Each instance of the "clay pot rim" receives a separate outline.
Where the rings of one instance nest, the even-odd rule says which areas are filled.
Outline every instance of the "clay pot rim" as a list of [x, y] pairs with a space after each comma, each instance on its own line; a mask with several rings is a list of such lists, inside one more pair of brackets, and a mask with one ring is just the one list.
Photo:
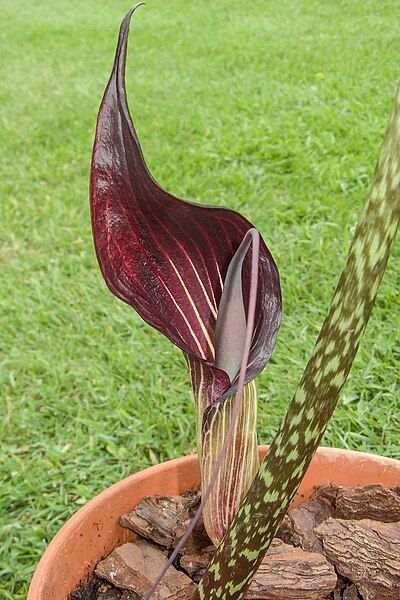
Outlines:
[[[51, 547], [61, 533], [66, 533], [69, 529], [74, 530], [76, 525], [87, 512], [91, 512], [92, 508], [98, 504], [102, 504], [107, 498], [107, 496], [112, 496], [116, 489], [123, 491], [125, 487], [129, 487], [133, 479], [136, 484], [140, 484], [141, 479], [147, 478], [150, 474], [155, 477], [168, 466], [172, 463], [175, 465], [197, 466], [198, 455], [193, 454], [186, 456], [170, 459], [161, 463], [147, 467], [120, 480], [110, 486], [95, 496], [75, 512], [58, 531], [47, 547], [45, 553]], [[389, 464], [397, 464], [400, 462], [393, 458], [358, 451], [320, 446], [317, 450], [321, 453], [337, 456], [343, 455], [348, 458], [358, 458], [362, 457], [371, 458], [376, 462], [382, 461], [382, 466]], [[267, 452], [270, 446], [268, 445], [259, 445], [260, 452]]]
[[[198, 472], [198, 466], [197, 455], [190, 455], [172, 459], [136, 472], [113, 484], [95, 496], [73, 514], [59, 530], [48, 545], [39, 562], [32, 578], [28, 594], [27, 600], [36, 600], [40, 599], [41, 582], [44, 580], [55, 555], [62, 551], [66, 539], [75, 532], [81, 522], [94, 510], [113, 498], [117, 492], [122, 495], [128, 491], [134, 482], [135, 486], [140, 486], [141, 482], [150, 478], [157, 479], [162, 472], [169, 469], [173, 465], [175, 469], [190, 468]], [[394, 469], [400, 473], [400, 462], [396, 459], [368, 453], [337, 448], [319, 447], [317, 453], [320, 459], [337, 464], [338, 457], [346, 464], [363, 461], [372, 462], [376, 465], [376, 469], [383, 473], [388, 469]], [[260, 455], [264, 456], [270, 446], [264, 445], [259, 447]]]

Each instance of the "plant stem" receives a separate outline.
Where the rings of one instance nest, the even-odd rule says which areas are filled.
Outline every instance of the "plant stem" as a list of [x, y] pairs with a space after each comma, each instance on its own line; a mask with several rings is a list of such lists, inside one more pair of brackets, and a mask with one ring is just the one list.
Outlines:
[[399, 88], [366, 204], [358, 224], [348, 256], [330, 307], [314, 349], [284, 420], [258, 473], [230, 528], [210, 564], [193, 598], [211, 600], [218, 599], [240, 600], [244, 595], [268, 548], [320, 442], [346, 380], [370, 315], [396, 233], [400, 216], [400, 94]]
[[[259, 459], [257, 437], [257, 409], [258, 399], [256, 383], [254, 379], [244, 387], [235, 430], [228, 444], [218, 477], [203, 511], [203, 520], [206, 531], [214, 545], [218, 546], [225, 534], [245, 495], [249, 489], [259, 467]], [[199, 455], [202, 493], [207, 490], [216, 464], [228, 432], [233, 413], [236, 397], [233, 396], [216, 405], [212, 410], [213, 414], [203, 440], [202, 450]]]

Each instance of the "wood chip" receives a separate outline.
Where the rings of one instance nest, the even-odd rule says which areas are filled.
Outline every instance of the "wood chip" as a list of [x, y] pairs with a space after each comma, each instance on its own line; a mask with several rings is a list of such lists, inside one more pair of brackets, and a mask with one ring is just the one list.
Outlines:
[[333, 600], [358, 600], [362, 598], [358, 595], [358, 591], [355, 585], [347, 579], [343, 577], [339, 574], [338, 579], [338, 583], [337, 581], [336, 587], [333, 593]]
[[169, 548], [173, 548], [182, 536], [190, 522], [200, 498], [199, 492], [189, 492], [180, 496], [158, 496], [146, 498], [143, 500], [129, 513], [120, 517], [120, 522], [121, 526], [125, 527], [144, 537], [153, 541], [158, 544]]
[[357, 589], [355, 585], [351, 584], [345, 589], [342, 596], [343, 600], [358, 600], [359, 597]]
[[290, 547], [278, 539], [279, 545], [275, 542], [262, 562], [245, 596], [246, 600], [323, 600], [334, 590], [337, 580], [334, 568], [321, 554], [306, 552], [299, 548]]
[[280, 539], [285, 542], [287, 543], [291, 543], [292, 542], [293, 530], [293, 525], [287, 514], [286, 514], [282, 521], [276, 534], [276, 538]]
[[323, 553], [321, 543], [313, 530], [325, 520], [332, 516], [333, 512], [331, 505], [318, 498], [313, 498], [306, 501], [297, 507], [288, 511], [288, 517], [291, 523], [291, 528], [292, 532], [291, 539], [291, 543], [295, 546], [299, 546], [304, 550], [311, 552], [316, 552]]
[[382, 523], [368, 519], [362, 520], [348, 520], [329, 518], [316, 528], [316, 533], [322, 541], [324, 552], [330, 562], [334, 564], [339, 573], [353, 582], [357, 587], [362, 597], [368, 600], [399, 600], [400, 596], [400, 522], [392, 523]]
[[[144, 540], [138, 540], [132, 543], [128, 543], [116, 549], [105, 559], [98, 564], [95, 571], [97, 576], [108, 581], [117, 587], [134, 592], [140, 598], [149, 592], [153, 583], [168, 560], [162, 551]], [[154, 594], [154, 600], [190, 600], [195, 590], [195, 585], [188, 576], [171, 566]]]
[[297, 549], [291, 544], [283, 542], [281, 539], [274, 538], [271, 543], [267, 551], [267, 556], [270, 556], [278, 554], [284, 554], [288, 555], [288, 554], [296, 552]]
[[385, 522], [395, 522], [400, 521], [400, 493], [398, 488], [387, 488], [379, 484], [375, 484], [367, 485], [361, 488], [355, 487], [345, 487], [329, 484], [331, 485], [321, 487], [317, 492], [317, 497], [329, 501], [334, 509], [334, 517], [345, 519], [370, 519]]
[[186, 554], [181, 557], [180, 561], [180, 565], [190, 576], [197, 584], [202, 577], [212, 557], [216, 550], [214, 546], [210, 546], [201, 552], [193, 554]]

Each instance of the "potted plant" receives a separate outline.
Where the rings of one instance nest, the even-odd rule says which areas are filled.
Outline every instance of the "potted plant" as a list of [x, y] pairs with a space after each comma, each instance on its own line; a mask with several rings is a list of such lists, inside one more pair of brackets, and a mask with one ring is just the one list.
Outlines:
[[[260, 455], [265, 458], [260, 465], [256, 429], [257, 405], [256, 377], [265, 366], [273, 350], [281, 316], [281, 298], [277, 265], [257, 230], [243, 216], [228, 209], [205, 207], [180, 200], [163, 190], [149, 174], [127, 106], [124, 77], [129, 23], [135, 7], [128, 13], [121, 26], [114, 65], [99, 112], [92, 159], [90, 193], [94, 240], [99, 265], [110, 290], [183, 351], [189, 367], [197, 410], [198, 471], [193, 457], [147, 470], [112, 487], [77, 513], [54, 540], [45, 554], [32, 581], [28, 600], [65, 599], [82, 577], [91, 572], [98, 560], [131, 536], [118, 527], [118, 517], [146, 495], [157, 493], [179, 493], [191, 488], [201, 479], [202, 501], [191, 528], [202, 513], [208, 535], [218, 548], [193, 597], [242, 599], [300, 485], [303, 494], [310, 495], [313, 484], [333, 480], [360, 484], [381, 481], [391, 486], [400, 484], [400, 467], [398, 461], [317, 448], [343, 388], [371, 312], [400, 219], [400, 94], [396, 101], [365, 208], [361, 216], [336, 292], [314, 349], [285, 418], [268, 452], [263, 448]], [[179, 545], [149, 592], [149, 598], [179, 550]], [[316, 458], [306, 480], [305, 475], [316, 452]]]

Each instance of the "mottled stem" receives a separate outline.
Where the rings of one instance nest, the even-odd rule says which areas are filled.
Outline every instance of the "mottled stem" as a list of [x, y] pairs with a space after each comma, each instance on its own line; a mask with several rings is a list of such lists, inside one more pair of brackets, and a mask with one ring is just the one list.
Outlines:
[[268, 548], [321, 440], [345, 382], [369, 318], [397, 230], [400, 214], [400, 93], [399, 89], [383, 144], [366, 205], [358, 224], [346, 263], [315, 347], [285, 418], [259, 471], [229, 530], [211, 562], [193, 598], [198, 599], [238, 600], [242, 598]]

